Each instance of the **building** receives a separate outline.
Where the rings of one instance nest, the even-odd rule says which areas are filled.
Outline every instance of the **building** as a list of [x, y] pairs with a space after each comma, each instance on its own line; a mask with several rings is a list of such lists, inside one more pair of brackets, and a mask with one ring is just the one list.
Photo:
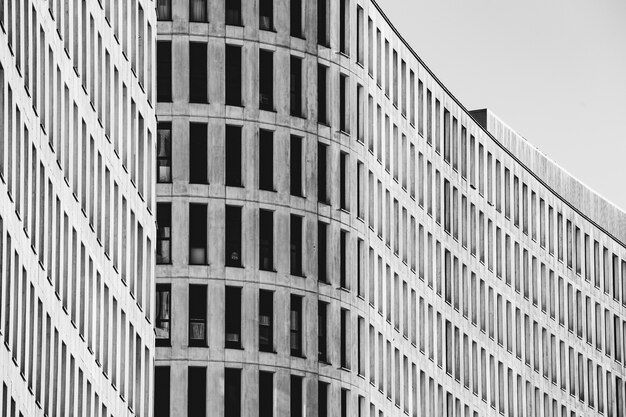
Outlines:
[[626, 215], [576, 181], [488, 111], [468, 112], [428, 69], [372, 0], [207, 0], [158, 1], [157, 79], [158, 91], [157, 278], [155, 400], [156, 416], [473, 416], [620, 416], [624, 414], [626, 271]]
[[155, 181], [156, 121], [154, 105], [156, 20], [155, 3], [150, 0], [66, 1], [0, 0], [0, 339], [0, 408], [2, 416], [152, 416], [154, 336], [153, 326], [155, 227]]

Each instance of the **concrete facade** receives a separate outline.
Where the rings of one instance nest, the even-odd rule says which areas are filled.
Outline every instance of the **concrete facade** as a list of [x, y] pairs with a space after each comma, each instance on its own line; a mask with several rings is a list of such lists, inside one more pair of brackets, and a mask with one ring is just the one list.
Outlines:
[[[626, 250], [624, 215], [555, 166], [542, 162], [545, 157], [490, 117], [467, 111], [450, 93], [404, 41], [374, 2], [356, 0], [242, 1], [238, 20], [237, 1], [159, 1], [158, 44], [163, 56], [156, 62], [159, 82], [159, 155], [157, 271], [156, 415], [329, 416], [553, 416], [624, 415], [626, 349]], [[302, 269], [294, 252], [294, 226], [302, 223]], [[242, 48], [240, 66], [229, 66], [227, 46]], [[271, 52], [271, 78], [261, 68], [261, 50]], [[241, 208], [232, 232], [227, 226], [227, 207]], [[262, 290], [272, 293], [270, 319], [261, 300]], [[232, 84], [239, 86], [241, 100], [227, 105]], [[206, 218], [189, 219], [198, 207], [206, 207]], [[267, 227], [273, 232], [270, 247], [260, 237]], [[262, 137], [271, 137], [272, 150], [264, 154]], [[260, 348], [270, 322], [270, 348]], [[294, 117], [294, 94], [301, 96], [301, 108]], [[302, 352], [293, 352], [293, 339], [302, 341]], [[240, 395], [233, 395], [228, 381], [238, 383]], [[322, 306], [326, 309], [326, 327], [319, 323]], [[240, 305], [232, 303], [232, 290], [241, 297]], [[326, 173], [321, 172], [323, 149], [326, 153]], [[292, 18], [291, 10], [301, 10], [300, 20]], [[199, 62], [205, 67], [200, 72], [189, 62]], [[301, 63], [301, 81], [293, 71]], [[301, 145], [301, 158], [292, 158]]]
[[153, 317], [155, 224], [155, 161], [156, 137], [154, 51], [156, 35], [155, 4], [150, 0], [79, 1], [0, 0], [0, 337], [4, 343], [0, 349], [0, 408], [2, 416], [152, 416], [154, 342]]

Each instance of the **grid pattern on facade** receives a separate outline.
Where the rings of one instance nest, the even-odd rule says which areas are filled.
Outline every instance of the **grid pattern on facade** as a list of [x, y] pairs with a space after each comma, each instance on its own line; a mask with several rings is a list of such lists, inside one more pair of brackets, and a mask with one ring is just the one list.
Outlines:
[[86, 416], [152, 415], [152, 395], [154, 348], [153, 315], [155, 226], [154, 159], [156, 147], [156, 120], [153, 106], [156, 15], [153, 2], [145, 0], [96, 2], [83, 0], [47, 1], [23, 0], [0, 0], [0, 334], [4, 343], [0, 353], [1, 411], [3, 416], [81, 415]]
[[[349, 0], [272, 2], [196, 1], [159, 2], [157, 73], [159, 92], [158, 162], [157, 321], [157, 409], [162, 416], [172, 416], [186, 397], [189, 414], [239, 416], [251, 411], [260, 415], [328, 415], [339, 408], [341, 415], [394, 415], [400, 411], [412, 416], [542, 415], [546, 416], [623, 415], [626, 326], [623, 313], [626, 302], [626, 247], [555, 193], [500, 145], [458, 104], [406, 46], [373, 3]], [[190, 16], [189, 33], [179, 34], [176, 28]], [[198, 391], [197, 385], [224, 389]]]

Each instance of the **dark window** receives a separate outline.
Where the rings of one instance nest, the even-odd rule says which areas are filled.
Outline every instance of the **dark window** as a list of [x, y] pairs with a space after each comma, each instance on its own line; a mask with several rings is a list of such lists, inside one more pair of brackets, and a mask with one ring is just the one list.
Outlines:
[[327, 11], [327, 0], [317, 0], [317, 28], [318, 44], [324, 46], [328, 46], [327, 25], [327, 18], [328, 20]]
[[225, 234], [226, 240], [225, 265], [232, 267], [242, 267], [241, 252], [241, 214], [242, 212], [241, 207], [226, 205], [225, 222]]
[[261, 49], [260, 48], [259, 55], [259, 108], [263, 110], [273, 111], [273, 79], [274, 75], [273, 62], [273, 52]]
[[327, 67], [326, 67], [318, 63], [318, 103], [317, 101], [318, 109], [318, 122], [322, 124], [328, 124], [327, 107]]
[[290, 21], [291, 25], [290, 28], [291, 32], [291, 36], [298, 37], [303, 37], [302, 30], [302, 7], [301, 0], [290, 0]]
[[157, 203], [157, 264], [171, 264], [171, 203]]
[[347, 232], [341, 229], [340, 234], [340, 287], [348, 290], [347, 275]]
[[196, 367], [190, 366], [188, 369], [188, 398], [187, 403], [188, 407], [187, 416], [202, 417], [206, 416], [206, 409], [207, 405], [206, 398], [206, 374], [207, 370], [206, 367]]
[[259, 269], [269, 271], [273, 271], [273, 212], [268, 210], [261, 209], [259, 212]]
[[348, 310], [344, 309], [341, 309], [341, 316], [340, 321], [341, 319], [340, 327], [341, 325], [340, 348], [340, 353], [341, 367], [344, 368], [349, 369], [348, 356], [347, 330], [348, 322], [347, 324], [348, 318]]
[[339, 33], [340, 52], [348, 55], [348, 47], [349, 37], [347, 33], [347, 20], [349, 16], [348, 11], [347, 0], [340, 0], [340, 7], [339, 16], [340, 20]]
[[157, 181], [160, 183], [170, 183], [172, 179], [171, 176], [171, 135], [172, 131], [170, 122], [159, 122], [157, 130], [157, 148], [158, 146], [157, 155]]
[[261, 371], [259, 373], [259, 417], [273, 417], [273, 373], [269, 372]]
[[302, 329], [301, 331], [302, 323], [302, 297], [294, 295], [291, 295], [290, 304], [290, 345], [291, 355], [293, 356], [302, 357]]
[[320, 301], [318, 303], [318, 360], [321, 362], [326, 362], [327, 360], [327, 303]]
[[346, 107], [347, 105], [346, 99], [347, 97], [347, 87], [348, 89], [347, 76], [340, 73], [340, 130], [343, 132], [348, 133], [348, 120], [349, 114]]
[[302, 68], [302, 59], [292, 56], [291, 55], [290, 62], [290, 115], [297, 117], [302, 117]]
[[318, 142], [318, 167], [317, 171], [318, 189], [318, 200], [320, 203], [329, 204], [329, 201], [327, 187], [327, 150], [328, 146], [324, 144]]
[[225, 386], [224, 403], [224, 417], [240, 417], [241, 413], [241, 370], [233, 368], [225, 368], [225, 375], [224, 382]]
[[172, 102], [172, 66], [171, 45], [171, 41], [157, 41], [157, 101], [162, 102]]
[[225, 347], [233, 349], [241, 349], [241, 288], [226, 286], [225, 303], [225, 312], [226, 316], [225, 325]]
[[340, 154], [340, 179], [339, 177], [340, 183], [340, 208], [347, 211], [349, 210], [348, 204], [347, 185], [347, 163], [348, 155], [342, 151]]
[[274, 31], [273, 18], [273, 0], [260, 0], [259, 9], [259, 28], [263, 30]]
[[291, 134], [290, 143], [290, 193], [294, 196], [303, 196], [302, 189], [302, 138]]
[[189, 20], [192, 22], [208, 22], [207, 13], [207, 0], [190, 0], [189, 5], [189, 14], [190, 12]]
[[273, 292], [265, 290], [260, 290], [259, 295], [259, 351], [272, 352], [273, 350]]
[[170, 366], [155, 366], [154, 385], [154, 417], [170, 417]]
[[294, 375], [291, 375], [290, 392], [291, 397], [290, 402], [290, 417], [303, 417], [302, 388], [302, 377]]
[[169, 346], [170, 342], [171, 316], [170, 317], [171, 305], [171, 286], [168, 284], [156, 284], [156, 301], [155, 342], [156, 346]]
[[290, 269], [291, 275], [299, 276], [303, 276], [302, 265], [302, 217], [292, 214], [290, 218]]
[[207, 142], [207, 125], [204, 123], [190, 123], [190, 137], [189, 142], [190, 146], [189, 161], [189, 182], [197, 184], [207, 184], [207, 159], [208, 155]]
[[225, 179], [226, 186], [242, 187], [242, 168], [241, 164], [242, 138], [242, 128], [239, 126], [226, 125], [225, 144], [225, 166], [226, 170]]
[[196, 347], [206, 346], [207, 300], [207, 285], [189, 285], [189, 346]]
[[192, 103], [207, 103], [207, 93], [208, 89], [207, 84], [207, 44], [198, 42], [189, 42], [189, 101]]
[[330, 384], [318, 380], [318, 417], [328, 417], [328, 385]]
[[157, 3], [157, 16], [158, 20], [163, 21], [167, 21], [171, 20], [171, 0], [158, 0]]
[[274, 191], [273, 182], [273, 132], [268, 130], [261, 129], [259, 132], [259, 189], [269, 191]]
[[328, 283], [327, 268], [327, 230], [328, 226], [325, 222], [318, 221], [318, 280], [324, 283]]
[[450, 114], [448, 110], [444, 108], [444, 141], [443, 145], [444, 149], [444, 161], [450, 164], [450, 145], [451, 147], [450, 138], [451, 133], [450, 118]]
[[242, 20], [241, 5], [241, 0], [225, 0], [225, 21], [227, 25], [242, 26], [243, 24]]
[[341, 417], [347, 417], [348, 415], [348, 390], [343, 388], [341, 390]]
[[238, 46], [226, 45], [225, 62], [226, 62], [225, 69], [225, 105], [241, 106], [241, 100], [242, 78], [241, 73], [242, 69], [241, 62], [241, 47]]
[[189, 264], [196, 265], [202, 265], [207, 264], [207, 208], [206, 204], [201, 204], [189, 203]]

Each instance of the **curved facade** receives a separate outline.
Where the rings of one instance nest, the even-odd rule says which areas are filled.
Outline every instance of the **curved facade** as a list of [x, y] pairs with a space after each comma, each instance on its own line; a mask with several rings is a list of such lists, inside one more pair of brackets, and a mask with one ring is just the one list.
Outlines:
[[155, 415], [430, 416], [539, 416], [623, 415], [624, 393], [626, 277], [624, 215], [575, 181], [486, 111], [468, 112], [421, 62], [372, 1], [159, 1], [157, 76], [158, 82], [158, 143], [157, 346]]

